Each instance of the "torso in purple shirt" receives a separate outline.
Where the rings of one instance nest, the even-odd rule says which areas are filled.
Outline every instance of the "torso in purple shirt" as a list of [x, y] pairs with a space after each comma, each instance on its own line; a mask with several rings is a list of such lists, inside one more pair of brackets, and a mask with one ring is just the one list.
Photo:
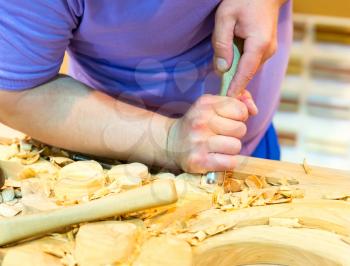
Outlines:
[[[215, 10], [220, 0], [202, 0], [198, 1], [178, 0], [117, 1], [103, 0], [58, 0], [53, 3], [45, 4], [46, 0], [12, 0], [1, 5], [0, 20], [2, 15], [13, 18], [0, 28], [0, 32], [3, 37], [0, 44], [0, 53], [9, 53], [13, 47], [24, 50], [16, 55], [5, 56], [0, 65], [0, 87], [7, 89], [26, 89], [44, 82], [56, 74], [62, 59], [63, 51], [67, 48], [70, 58], [70, 75], [95, 89], [103, 91], [117, 98], [169, 115], [183, 114], [198, 97], [205, 93], [219, 93], [220, 79], [213, 73], [212, 62], [213, 53], [211, 45], [211, 35], [213, 28]], [[250, 84], [250, 89], [261, 113], [248, 121], [248, 133], [243, 142], [242, 154], [250, 154], [253, 150], [269, 125], [279, 100], [279, 90], [287, 63], [289, 46], [291, 42], [291, 21], [290, 2], [282, 7], [279, 22], [279, 51], [267, 63]], [[30, 51], [26, 50], [26, 44], [31, 44]], [[19, 66], [24, 69], [18, 71]]]

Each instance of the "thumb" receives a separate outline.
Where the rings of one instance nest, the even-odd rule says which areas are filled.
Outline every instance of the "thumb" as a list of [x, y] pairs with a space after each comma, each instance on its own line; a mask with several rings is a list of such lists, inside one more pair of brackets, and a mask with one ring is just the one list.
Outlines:
[[214, 51], [214, 68], [220, 73], [226, 72], [230, 68], [232, 64], [233, 57], [233, 53], [232, 49], [234, 34], [235, 21], [228, 19], [226, 14], [223, 14], [223, 11], [219, 8], [216, 13], [215, 21], [215, 25], [212, 38], [212, 43]]

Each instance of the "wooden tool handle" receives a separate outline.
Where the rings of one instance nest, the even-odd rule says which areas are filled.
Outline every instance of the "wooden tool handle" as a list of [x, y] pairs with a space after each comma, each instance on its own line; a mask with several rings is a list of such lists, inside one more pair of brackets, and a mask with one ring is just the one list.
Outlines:
[[84, 222], [92, 221], [124, 214], [156, 207], [173, 203], [178, 200], [176, 189], [172, 180], [157, 180], [151, 184], [112, 196], [100, 199], [82, 204], [63, 208], [52, 211], [29, 215], [15, 217], [0, 220], [0, 245], [6, 244], [45, 233], [67, 226]]

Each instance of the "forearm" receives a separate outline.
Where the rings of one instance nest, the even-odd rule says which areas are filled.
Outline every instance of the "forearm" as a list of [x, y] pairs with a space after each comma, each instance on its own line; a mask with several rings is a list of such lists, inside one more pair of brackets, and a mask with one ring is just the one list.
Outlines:
[[0, 91], [0, 118], [4, 123], [33, 137], [48, 144], [80, 152], [124, 160], [132, 159], [148, 163], [154, 163], [163, 165], [167, 163], [166, 149], [166, 141], [168, 129], [173, 121], [167, 117], [124, 103], [97, 91], [93, 90], [71, 78], [61, 76], [54, 80], [36, 88], [20, 92], [12, 92]]

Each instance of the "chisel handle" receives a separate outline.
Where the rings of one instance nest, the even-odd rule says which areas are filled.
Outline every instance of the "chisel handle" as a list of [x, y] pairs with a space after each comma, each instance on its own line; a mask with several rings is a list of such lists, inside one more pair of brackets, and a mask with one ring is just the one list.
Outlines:
[[0, 246], [31, 237], [48, 233], [63, 227], [86, 222], [93, 221], [124, 214], [161, 206], [174, 203], [178, 198], [174, 182], [171, 180], [158, 180], [150, 184], [111, 196], [81, 204], [62, 208], [51, 211], [2, 219], [0, 221]]

